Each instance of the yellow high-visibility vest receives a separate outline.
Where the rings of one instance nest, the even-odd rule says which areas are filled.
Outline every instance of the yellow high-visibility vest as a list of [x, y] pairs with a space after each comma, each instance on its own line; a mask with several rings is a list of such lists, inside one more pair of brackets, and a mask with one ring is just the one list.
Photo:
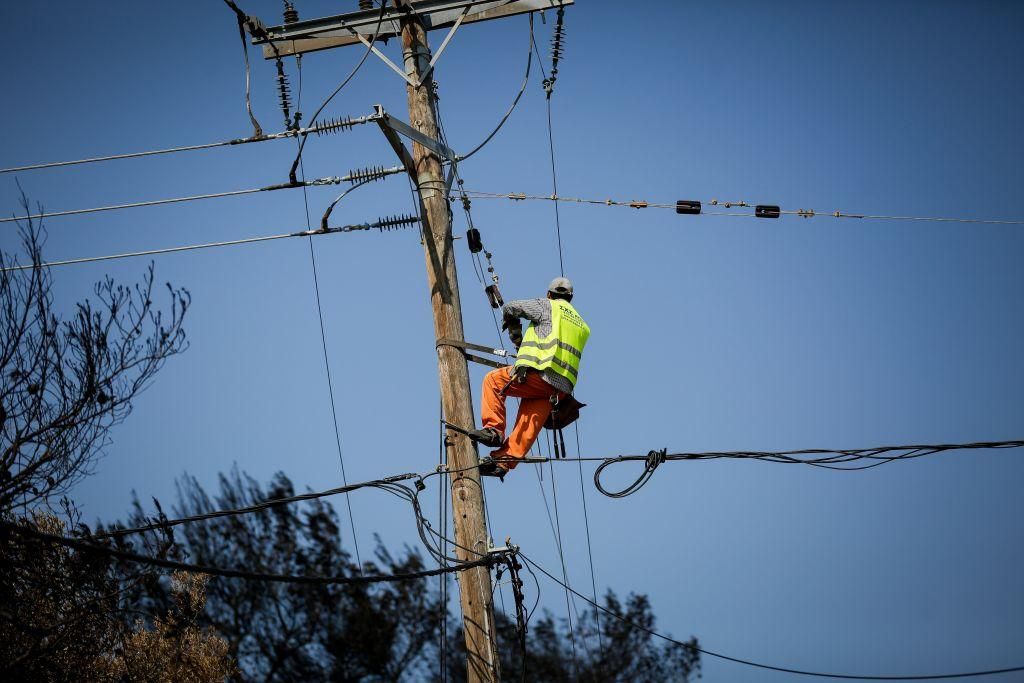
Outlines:
[[554, 298], [551, 302], [552, 310], [552, 327], [550, 335], [544, 338], [538, 336], [535, 324], [531, 323], [525, 333], [517, 354], [516, 367], [523, 366], [542, 371], [551, 370], [565, 378], [574, 386], [577, 381], [582, 353], [590, 334], [590, 328], [572, 305], [564, 300]]

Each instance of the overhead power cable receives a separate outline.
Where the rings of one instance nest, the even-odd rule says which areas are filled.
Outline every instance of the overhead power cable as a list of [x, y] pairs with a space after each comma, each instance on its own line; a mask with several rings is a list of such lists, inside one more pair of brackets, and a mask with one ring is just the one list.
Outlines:
[[[375, 42], [379, 33], [386, 9], [387, 1], [382, 0], [377, 22], [373, 35], [368, 42], [368, 46], [361, 58], [349, 74], [321, 104], [316, 110], [310, 119], [310, 126], [315, 126], [317, 119], [324, 109], [343, 88], [351, 81], [361, 68], [371, 53]], [[289, 179], [295, 183], [307, 137], [307, 135], [303, 133], [300, 137], [297, 153], [289, 172]], [[270, 45], [274, 45], [271, 40]]]
[[311, 585], [343, 585], [366, 584], [412, 580], [432, 577], [444, 573], [456, 572], [483, 566], [491, 566], [498, 561], [499, 555], [495, 554], [441, 568], [389, 575], [333, 576], [309, 576], [262, 573], [180, 562], [136, 553], [72, 538], [42, 532], [16, 523], [0, 520], [0, 527], [22, 535], [71, 548], [77, 551], [97, 553], [130, 562], [193, 573], [258, 581]]
[[99, 256], [78, 258], [34, 264], [17, 265], [1, 268], [0, 272], [27, 270], [37, 267], [46, 268], [152, 255], [157, 255], [210, 248], [234, 246], [297, 237], [311, 237], [321, 235], [362, 231], [376, 229], [382, 232], [414, 225], [420, 220], [412, 215], [397, 215], [382, 218], [372, 222], [319, 229], [233, 240], [204, 243]]
[[728, 202], [710, 201], [708, 205], [730, 209], [753, 209], [753, 211], [704, 211], [702, 202], [694, 200], [680, 200], [673, 204], [649, 202], [645, 200], [623, 200], [570, 197], [557, 195], [533, 195], [522, 193], [498, 193], [470, 190], [464, 190], [471, 197], [477, 199], [505, 199], [515, 201], [547, 201], [640, 209], [671, 209], [680, 214], [758, 218], [777, 218], [782, 215], [791, 215], [805, 218], [826, 217], [841, 219], [883, 220], [1004, 225], [1024, 225], [1024, 219], [1003, 220], [956, 217], [941, 217], [847, 213], [839, 210], [831, 212], [821, 212], [811, 209], [784, 210], [774, 205], [752, 205], [744, 201]]
[[[133, 208], [147, 207], [168, 204], [244, 195], [272, 191], [320, 186], [336, 185], [346, 182], [355, 182], [362, 181], [366, 170], [360, 170], [344, 176], [330, 176], [307, 181], [298, 181], [245, 189], [172, 198], [153, 200], [90, 208], [70, 210], [0, 218], [0, 223], [13, 222], [22, 220], [50, 218]], [[397, 166], [385, 169], [380, 167], [372, 170], [377, 174], [373, 179], [406, 171], [403, 167]]]
[[510, 106], [496, 126], [486, 138], [469, 152], [459, 157], [460, 161], [465, 160], [473, 156], [490, 142], [501, 129], [515, 109], [523, 94], [529, 81], [532, 61], [532, 47], [534, 43], [534, 37], [533, 12], [528, 15], [529, 19], [529, 40], [527, 48], [527, 60], [525, 72], [523, 80], [519, 90], [513, 100]]
[[[719, 459], [750, 459], [782, 464], [804, 465], [835, 470], [864, 470], [897, 461], [917, 458], [942, 452], [957, 450], [1017, 448], [1024, 447], [1024, 440], [1001, 441], [948, 444], [883, 446], [873, 448], [840, 450], [826, 449], [809, 449], [785, 451], [751, 451], [667, 453], [667, 449], [653, 450], [646, 455], [623, 455], [611, 457], [587, 457], [554, 459], [533, 457], [515, 460], [520, 464], [541, 464], [545, 462], [600, 462], [594, 473], [595, 487], [604, 495], [615, 498], [622, 498], [634, 493], [649, 481], [656, 469], [665, 462]], [[618, 491], [610, 491], [603, 486], [601, 478], [606, 467], [625, 462], [644, 462], [644, 471], [632, 484]]]
[[289, 138], [307, 135], [313, 133], [320, 135], [332, 133], [374, 120], [373, 115], [353, 118], [345, 117], [330, 120], [307, 127], [270, 134], [201, 144], [137, 152], [100, 156], [80, 159], [33, 164], [0, 169], [1, 174], [118, 160], [176, 153]]
[[391, 484], [429, 476], [415, 473], [406, 473], [334, 488], [319, 492], [313, 492], [272, 499], [253, 505], [237, 508], [213, 511], [175, 519], [165, 519], [145, 525], [129, 528], [119, 528], [94, 534], [96, 539], [116, 538], [170, 528], [186, 524], [218, 518], [249, 514], [288, 504], [344, 494], [364, 488], [375, 487], [385, 484]]
[[969, 672], [926, 675], [893, 676], [885, 675], [860, 675], [819, 672], [770, 665], [726, 655], [685, 642], [679, 641], [645, 626], [638, 624], [603, 606], [571, 588], [520, 551], [518, 555], [529, 565], [543, 574], [555, 583], [574, 593], [593, 607], [627, 625], [665, 641], [708, 656], [756, 668], [776, 671], [798, 675], [835, 679], [891, 681], [940, 680], [987, 676], [1024, 671], [1024, 666], [1018, 666]]

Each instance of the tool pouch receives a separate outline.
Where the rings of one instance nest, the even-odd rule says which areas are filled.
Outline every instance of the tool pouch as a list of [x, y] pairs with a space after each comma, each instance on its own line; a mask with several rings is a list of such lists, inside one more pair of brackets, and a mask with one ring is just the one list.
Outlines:
[[580, 402], [571, 394], [568, 394], [559, 400], [552, 396], [553, 409], [550, 415], [544, 424], [545, 428], [551, 430], [560, 430], [570, 425], [578, 419], [580, 415], [580, 410], [587, 405]]

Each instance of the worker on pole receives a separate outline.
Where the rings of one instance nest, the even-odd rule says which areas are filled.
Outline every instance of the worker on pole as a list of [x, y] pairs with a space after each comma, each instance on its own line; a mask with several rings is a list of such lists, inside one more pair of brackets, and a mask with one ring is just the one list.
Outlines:
[[[480, 475], [502, 477], [516, 465], [516, 460], [526, 456], [557, 405], [571, 395], [577, 380], [583, 350], [590, 334], [589, 326], [572, 305], [573, 287], [568, 279], [559, 276], [550, 283], [546, 298], [511, 301], [503, 307], [503, 327], [518, 350], [516, 364], [491, 371], [485, 376], [482, 389], [482, 429], [469, 431], [471, 438], [482, 445], [496, 449], [480, 465]], [[506, 440], [506, 396], [519, 397], [521, 402], [512, 432]], [[530, 323], [524, 335], [520, 319], [527, 319]]]

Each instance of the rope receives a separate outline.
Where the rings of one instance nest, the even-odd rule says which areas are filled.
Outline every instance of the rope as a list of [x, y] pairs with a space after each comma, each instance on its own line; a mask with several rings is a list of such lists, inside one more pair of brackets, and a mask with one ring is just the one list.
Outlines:
[[800, 675], [838, 679], [906, 681], [915, 680], [937, 680], [974, 677], [1024, 671], [1024, 666], [960, 673], [928, 675], [888, 676], [853, 675], [818, 672], [768, 665], [727, 655], [699, 647], [691, 643], [679, 641], [639, 624], [635, 623], [580, 594], [565, 584], [520, 551], [519, 555], [527, 564], [536, 569], [557, 584], [572, 592], [595, 608], [613, 617], [624, 624], [670, 643], [716, 658], [752, 667]]
[[443, 573], [462, 571], [476, 567], [493, 565], [497, 560], [492, 556], [470, 561], [445, 569], [435, 569], [391, 575], [376, 575], [352, 577], [344, 576], [303, 576], [253, 572], [180, 562], [117, 549], [72, 538], [46, 533], [7, 521], [0, 520], [0, 527], [19, 534], [62, 545], [79, 551], [98, 553], [126, 561], [193, 573], [258, 581], [311, 585], [347, 585], [389, 582], [427, 578]]

